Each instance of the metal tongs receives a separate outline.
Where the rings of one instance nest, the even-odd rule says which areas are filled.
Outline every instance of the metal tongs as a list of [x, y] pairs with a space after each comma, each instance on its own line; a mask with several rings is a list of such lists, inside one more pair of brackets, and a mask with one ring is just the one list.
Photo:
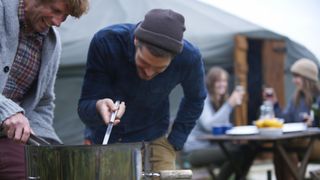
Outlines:
[[107, 145], [109, 140], [110, 136], [113, 126], [115, 119], [119, 109], [120, 103], [120, 101], [116, 101], [115, 104], [117, 109], [115, 110], [117, 111], [112, 112], [110, 120], [108, 124], [108, 127], [106, 133], [104, 137], [103, 143], [101, 144], [106, 145]]
[[33, 145], [35, 146], [48, 145], [46, 146], [51, 145], [49, 142], [42, 138], [33, 134], [30, 134], [29, 138], [27, 142], [28, 145]]

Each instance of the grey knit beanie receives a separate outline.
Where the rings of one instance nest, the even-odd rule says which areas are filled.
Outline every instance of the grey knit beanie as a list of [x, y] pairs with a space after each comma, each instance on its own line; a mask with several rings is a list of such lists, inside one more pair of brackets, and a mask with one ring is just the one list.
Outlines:
[[312, 61], [308, 59], [302, 58], [297, 61], [292, 65], [290, 70], [291, 70], [292, 73], [297, 73], [295, 74], [301, 75], [301, 76], [314, 81], [318, 81], [318, 68], [316, 64]]
[[182, 43], [183, 35], [184, 30], [185, 32], [184, 17], [180, 14], [168, 9], [153, 9], [148, 12], [145, 16], [144, 20], [139, 24], [134, 33], [137, 39], [144, 41], [158, 47], [169, 51], [177, 54], [181, 52], [183, 48], [183, 41]]

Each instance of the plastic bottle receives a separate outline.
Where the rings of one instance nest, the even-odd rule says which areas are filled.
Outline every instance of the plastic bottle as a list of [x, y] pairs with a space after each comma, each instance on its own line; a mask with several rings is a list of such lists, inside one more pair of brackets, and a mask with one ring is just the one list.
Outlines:
[[260, 115], [259, 119], [269, 119], [274, 118], [274, 116], [273, 103], [270, 101], [266, 101], [268, 100], [264, 101], [262, 105], [260, 107]]

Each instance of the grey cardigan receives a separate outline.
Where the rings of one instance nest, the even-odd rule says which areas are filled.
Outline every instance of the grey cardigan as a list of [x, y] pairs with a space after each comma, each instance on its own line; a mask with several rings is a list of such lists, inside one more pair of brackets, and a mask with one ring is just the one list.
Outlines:
[[[0, 122], [4, 121], [7, 118], [19, 112], [23, 112], [28, 119], [32, 130], [39, 136], [53, 139], [59, 141], [60, 140], [56, 134], [52, 125], [53, 123], [54, 104], [53, 102], [55, 98], [54, 91], [54, 86], [55, 80], [60, 58], [61, 44], [57, 30], [54, 28], [50, 28], [48, 35], [44, 41], [41, 57], [41, 65], [37, 83], [24, 98], [21, 103], [18, 104], [0, 94]], [[0, 90], [2, 93], [8, 78], [9, 72], [5, 72], [4, 68], [8, 69], [12, 66], [15, 56], [18, 44], [19, 31], [18, 8], [19, 0], [0, 0]]]
[[204, 149], [209, 147], [213, 145], [208, 141], [203, 140], [199, 140], [198, 137], [200, 137], [204, 135], [211, 134], [211, 130], [213, 126], [229, 125], [230, 123], [230, 116], [232, 112], [233, 108], [227, 101], [223, 104], [221, 108], [217, 111], [213, 109], [210, 101], [210, 97], [209, 94], [205, 100], [204, 107], [201, 115], [195, 126], [188, 137], [186, 142], [184, 146], [184, 152], [188, 152], [199, 149]]

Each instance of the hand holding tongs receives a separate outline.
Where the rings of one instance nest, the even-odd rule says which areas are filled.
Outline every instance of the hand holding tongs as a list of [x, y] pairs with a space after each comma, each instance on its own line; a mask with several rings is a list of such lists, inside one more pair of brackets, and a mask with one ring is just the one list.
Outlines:
[[117, 109], [115, 110], [117, 111], [112, 112], [110, 120], [108, 124], [108, 127], [103, 141], [103, 145], [109, 144], [108, 143], [108, 142], [111, 132], [114, 122], [120, 106], [120, 101], [116, 101], [115, 104]]

